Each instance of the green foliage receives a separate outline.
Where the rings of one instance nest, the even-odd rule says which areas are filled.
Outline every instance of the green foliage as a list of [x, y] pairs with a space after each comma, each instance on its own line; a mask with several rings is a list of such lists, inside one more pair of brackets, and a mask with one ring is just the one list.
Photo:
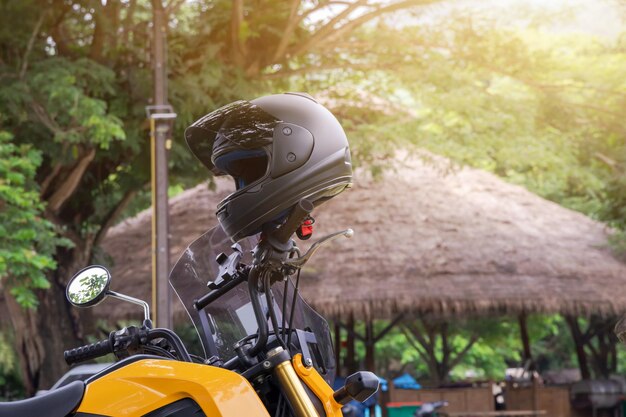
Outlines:
[[[553, 201], [626, 229], [626, 135], [622, 121], [626, 119], [625, 38], [602, 42], [587, 36], [564, 36], [540, 29], [504, 28], [477, 15], [447, 16], [431, 25], [407, 21], [398, 26], [377, 14], [391, 1], [369, 6], [336, 20], [328, 2], [302, 2], [292, 11], [290, 2], [245, 2], [238, 16], [230, 0], [201, 0], [190, 2], [169, 2], [168, 42], [169, 100], [178, 114], [170, 157], [170, 179], [173, 193], [204, 180], [209, 174], [189, 154], [182, 138], [183, 128], [202, 114], [228, 102], [276, 91], [297, 90], [310, 92], [334, 111], [348, 132], [356, 164], [369, 166], [375, 174], [388, 165], [398, 148], [425, 148], [465, 164], [494, 172]], [[47, 288], [46, 272], [92, 258], [103, 235], [115, 220], [149, 206], [149, 138], [144, 109], [152, 94], [149, 51], [152, 11], [148, 1], [25, 0], [0, 3], [0, 242], [0, 277], [23, 306], [36, 306], [35, 289]], [[460, 350], [477, 331], [481, 336], [452, 375], [459, 378], [467, 370], [481, 368], [485, 376], [501, 375], [504, 360], [519, 360], [515, 322], [453, 323], [451, 348]], [[572, 364], [572, 353], [566, 347], [563, 321], [537, 318], [535, 349], [551, 364]], [[423, 376], [428, 370], [400, 333], [393, 331], [379, 349], [384, 358], [400, 358], [400, 366], [412, 367]], [[625, 247], [623, 233], [614, 234], [614, 247]], [[352, 24], [356, 16], [367, 25]]]
[[[623, 51], [623, 39], [599, 41], [589, 35], [561, 35], [537, 29], [504, 29], [478, 16], [445, 16], [445, 21], [419, 27], [392, 28], [381, 24], [363, 29], [354, 35], [351, 42], [335, 46], [344, 54], [345, 68], [331, 66], [317, 74], [290, 80], [296, 88], [305, 86], [324, 91], [348, 128], [357, 160], [384, 164], [398, 147], [422, 147], [451, 158], [459, 163], [491, 171], [553, 201], [619, 227], [624, 224], [624, 160], [626, 140], [622, 121], [626, 118], [626, 85], [622, 76], [626, 61]], [[377, 69], [365, 72], [360, 67]]]
[[[516, 319], [508, 317], [493, 318], [476, 317], [467, 319], [449, 319], [448, 342], [454, 351], [460, 352], [476, 334], [480, 336], [458, 365], [451, 370], [450, 377], [451, 381], [459, 381], [467, 378], [503, 380], [506, 368], [523, 366], [519, 324]], [[540, 372], [577, 367], [575, 355], [570, 333], [563, 318], [558, 315], [530, 315], [527, 320], [533, 357]], [[407, 339], [407, 332], [402, 331], [401, 327], [396, 327], [376, 344], [376, 354], [377, 373], [391, 379], [408, 371], [420, 381], [434, 381], [438, 378], [432, 375], [426, 361]], [[441, 339], [437, 339], [435, 357], [441, 362], [442, 356]], [[360, 360], [364, 361], [365, 351], [363, 345], [357, 343], [357, 353]], [[389, 322], [381, 321], [375, 323], [375, 333], [379, 332], [387, 326]], [[619, 357], [620, 369], [626, 369], [625, 353]], [[363, 326], [357, 326], [357, 331], [363, 333]], [[348, 336], [344, 332], [343, 339]]]
[[46, 278], [46, 271], [55, 268], [56, 265], [52, 257], [56, 245], [62, 242], [55, 235], [54, 226], [42, 217], [44, 206], [40, 200], [34, 180], [35, 172], [41, 160], [41, 152], [28, 145], [15, 145], [9, 133], [0, 131], [0, 243], [0, 280], [4, 281], [1, 285], [11, 285], [11, 293], [19, 303], [27, 307], [35, 307], [38, 302], [32, 290], [49, 288], [50, 285]]
[[[68, 242], [81, 249], [95, 245], [136, 194], [144, 194], [149, 180], [149, 138], [144, 108], [150, 102], [151, 88], [148, 54], [151, 13], [150, 4], [145, 2], [103, 5], [77, 1], [55, 4], [30, 0], [21, 2], [3, 3], [0, 8], [0, 112], [3, 128], [1, 140], [2, 172], [0, 239], [3, 243], [0, 255], [0, 275], [22, 305], [33, 307], [38, 303], [31, 289], [48, 288], [45, 273], [83, 254], [67, 250]], [[186, 14], [183, 9], [180, 26], [171, 28], [171, 99], [179, 116], [171, 159], [171, 182], [174, 190], [193, 184], [208, 174], [195, 162], [180, 139], [183, 127], [206, 111], [242, 94], [240, 86], [248, 82], [240, 79], [227, 83], [221, 69], [223, 64], [215, 60], [217, 50], [210, 44], [202, 51], [197, 50], [197, 28], [205, 27], [199, 17]], [[180, 73], [178, 64], [189, 65], [188, 54], [200, 52], [200, 66]], [[115, 7], [122, 19], [117, 21], [120, 26], [107, 26], [108, 13]], [[97, 47], [97, 36], [103, 43]], [[143, 209], [150, 200], [143, 200]]]
[[10, 338], [8, 334], [4, 332], [0, 332], [0, 400], [4, 401], [23, 397], [24, 393], [20, 379], [17, 358], [15, 352], [12, 347]]

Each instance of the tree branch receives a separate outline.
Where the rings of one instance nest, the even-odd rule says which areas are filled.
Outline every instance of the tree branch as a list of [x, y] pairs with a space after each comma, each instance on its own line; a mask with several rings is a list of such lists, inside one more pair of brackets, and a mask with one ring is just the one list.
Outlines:
[[104, 43], [106, 35], [105, 28], [108, 24], [105, 9], [110, 6], [110, 1], [104, 5], [100, 2], [95, 2], [96, 8], [94, 15], [94, 28], [91, 45], [90, 44], [89, 58], [95, 61], [100, 62], [103, 56]]
[[405, 325], [403, 325], [402, 327], [401, 325], [401, 330], [405, 336], [405, 337], [409, 343], [417, 352], [420, 357], [427, 363], [429, 363], [431, 359], [428, 355], [423, 349], [423, 348], [418, 345], [419, 341], [418, 343], [413, 339], [412, 332], [409, 332], [409, 331]]
[[444, 322], [441, 324], [440, 328], [442, 344], [442, 364], [444, 367], [447, 366], [449, 360], [452, 353], [453, 353], [448, 343], [448, 324]]
[[79, 185], [84, 173], [91, 162], [94, 159], [96, 151], [92, 147], [87, 153], [80, 158], [77, 164], [73, 168], [68, 176], [60, 186], [56, 190], [49, 199], [48, 204], [49, 209], [54, 213], [57, 213], [60, 209], [71, 196]]
[[116, 205], [109, 211], [105, 217], [103, 222], [94, 239], [93, 244], [94, 247], [99, 245], [108, 230], [115, 222], [119, 217], [119, 216], [132, 200], [136, 195], [138, 191], [137, 189], [127, 191]]
[[422, 325], [426, 331], [426, 333], [432, 353], [434, 354], [436, 346], [436, 330], [430, 325], [428, 321], [422, 319], [420, 320], [422, 324]]
[[478, 341], [480, 337], [476, 334], [474, 334], [463, 349], [458, 353], [456, 354], [455, 358], [451, 360], [448, 367], [448, 371], [453, 369], [454, 367], [458, 365], [463, 358], [468, 352], [474, 344]]
[[47, 206], [44, 212], [44, 217], [49, 221], [55, 225], [58, 225], [60, 230], [60, 234], [64, 237], [68, 239], [76, 246], [80, 246], [83, 244], [83, 240], [81, 236], [74, 230], [70, 227], [62, 227], [66, 226], [62, 220], [54, 213]]
[[42, 124], [43, 124], [51, 131], [55, 134], [63, 133], [63, 129], [55, 122], [53, 118], [51, 118], [45, 109], [42, 105], [32, 100], [31, 104], [31, 108], [39, 119]]
[[166, 5], [165, 10], [166, 18], [172, 14], [175, 14], [186, 1], [187, 0], [172, 0]]
[[380, 7], [374, 11], [360, 17], [347, 23], [340, 28], [333, 32], [331, 34], [327, 40], [329, 41], [338, 37], [382, 15], [415, 6], [422, 5], [426, 5], [435, 2], [439, 0], [406, 0], [384, 7]]
[[23, 80], [27, 71], [29, 56], [32, 50], [36, 38], [39, 33], [39, 31], [47, 13], [45, 9], [41, 14], [37, 22], [36, 23], [30, 38], [28, 42], [26, 50], [22, 59], [22, 63], [21, 68], [19, 74], [19, 79]]
[[408, 322], [403, 324], [403, 328], [404, 327], [410, 331], [411, 333], [415, 338], [426, 350], [430, 352], [432, 350], [432, 346], [430, 344], [422, 335], [419, 329], [415, 327], [416, 326], [412, 323]]
[[[320, 2], [315, 6], [309, 9], [298, 15], [294, 18], [293, 25], [293, 29], [291, 33], [285, 33], [287, 36], [287, 41], [289, 41], [289, 37], [293, 34], [293, 32], [307, 17], [316, 12], [323, 9], [333, 5], [346, 5], [348, 6], [353, 4], [353, 1], [341, 0], [333, 1]], [[290, 55], [287, 52], [287, 48], [283, 52], [284, 58]], [[275, 61], [278, 62], [282, 61], [281, 56], [277, 56]]]
[[438, 0], [407, 0], [384, 6], [379, 6], [372, 11], [350, 21], [335, 29], [335, 25], [348, 16], [344, 12], [349, 10], [348, 14], [355, 10], [355, 5], [360, 6], [364, 5], [362, 1], [358, 1], [338, 15], [317, 32], [306, 42], [298, 46], [291, 55], [300, 55], [313, 49], [322, 42], [328, 42], [351, 31], [364, 24], [382, 15], [414, 6], [430, 4]]
[[387, 326], [376, 335], [375, 334], [374, 341], [375, 343], [379, 341], [401, 321], [404, 315], [405, 314], [401, 313], [393, 319]]
[[[345, 71], [347, 66], [349, 66], [349, 70], [353, 71], [356, 70], [369, 70], [373, 67], [368, 64], [333, 64], [329, 65], [307, 66], [295, 69], [260, 75], [260, 78], [269, 80], [274, 79], [280, 79], [286, 77], [311, 73], [318, 71], [324, 71], [341, 70]], [[378, 69], [386, 68], [388, 66], [380, 65], [379, 64]]]
[[68, 129], [64, 129], [49, 115], [47, 111], [42, 105], [37, 102], [33, 100], [30, 104], [31, 108], [41, 123], [49, 129], [53, 134], [58, 135], [77, 132], [79, 133], [87, 130], [87, 128], [83, 126], [75, 126]]
[[273, 62], [279, 62], [285, 53], [291, 37], [294, 31], [298, 25], [299, 21], [296, 17], [300, 0], [292, 0], [291, 5], [289, 16], [287, 20], [287, 25], [282, 35], [273, 57]]
[[317, 44], [335, 30], [335, 26], [344, 19], [348, 17], [353, 11], [362, 6], [367, 6], [367, 0], [358, 0], [348, 6], [341, 12], [324, 25], [305, 42], [296, 47], [296, 49], [289, 55], [298, 55], [306, 51], [310, 50], [312, 46]]
[[244, 10], [243, 4], [243, 0], [234, 0], [232, 3], [231, 28], [230, 38], [231, 44], [232, 57], [235, 64], [240, 67], [243, 67], [243, 60], [245, 53], [245, 46], [241, 43], [240, 33], [244, 18], [243, 14]]
[[40, 186], [40, 196], [44, 196], [48, 188], [54, 179], [59, 173], [61, 171], [62, 165], [61, 163], [56, 163], [49, 174], [47, 175], [43, 181]]
[[126, 14], [123, 24], [123, 41], [122, 46], [129, 47], [131, 29], [133, 26], [133, 20], [136, 8], [136, 0], [130, 0]]

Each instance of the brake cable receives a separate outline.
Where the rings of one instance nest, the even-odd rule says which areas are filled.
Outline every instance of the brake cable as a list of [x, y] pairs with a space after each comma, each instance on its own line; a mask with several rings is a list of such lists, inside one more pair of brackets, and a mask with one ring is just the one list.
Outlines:
[[274, 333], [276, 338], [282, 347], [286, 350], [288, 350], [287, 346], [282, 338], [279, 333], [280, 329], [278, 326], [278, 322], [276, 314], [274, 307], [274, 299], [273, 294], [271, 290], [271, 271], [266, 271], [263, 281], [264, 289], [266, 297], [267, 304], [271, 322], [274, 329]]
[[294, 287], [294, 291], [293, 295], [291, 308], [289, 320], [289, 332], [287, 338], [287, 346], [291, 346], [292, 327], [295, 311], [295, 304], [296, 304], [299, 287], [301, 269], [298, 269], [296, 277], [296, 283]]
[[[288, 293], [289, 283], [291, 282], [289, 278], [285, 279], [283, 293], [282, 316], [282, 330], [281, 335], [284, 339], [290, 329], [289, 330], [285, 327], [286, 323], [286, 319], [287, 315], [286, 316], [287, 305]], [[296, 246], [294, 246], [293, 250], [288, 258], [293, 258], [296, 254], [299, 258], [301, 255], [301, 250]]]

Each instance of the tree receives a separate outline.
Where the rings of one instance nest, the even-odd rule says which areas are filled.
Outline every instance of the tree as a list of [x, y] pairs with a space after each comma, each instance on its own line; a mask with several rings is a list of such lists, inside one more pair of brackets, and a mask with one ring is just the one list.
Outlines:
[[474, 332], [470, 332], [468, 340], [464, 341], [459, 345], [456, 340], [449, 340], [450, 336], [450, 324], [443, 320], [420, 320], [416, 322], [408, 322], [403, 324], [407, 340], [427, 365], [429, 370], [429, 375], [435, 386], [448, 382], [451, 370], [459, 364], [472, 347], [479, 340], [480, 335]]
[[587, 319], [574, 316], [566, 316], [565, 318], [573, 338], [575, 344], [577, 360], [581, 371], [581, 375], [583, 379], [600, 378], [608, 378], [617, 371], [618, 361], [617, 349], [618, 349], [617, 338], [613, 331], [616, 321], [616, 317], [602, 317], [595, 315], [590, 315]]
[[[554, 201], [619, 225], [622, 214], [624, 133], [623, 39], [608, 45], [581, 38], [572, 40], [532, 30], [499, 29], [489, 22], [472, 16], [451, 17], [433, 26], [415, 24], [409, 19], [397, 24], [391, 15], [398, 10], [419, 12], [432, 1], [281, 1], [267, 2], [208, 0], [190, 2], [171, 0], [163, 6], [168, 17], [169, 98], [178, 114], [171, 157], [170, 176], [172, 185], [191, 185], [206, 175], [180, 142], [183, 128], [205, 112], [233, 100], [277, 90], [317, 90], [349, 130], [355, 161], [382, 166], [398, 147], [423, 146], [463, 163], [492, 171]], [[41, 154], [33, 180], [24, 190], [37, 192], [42, 206], [35, 209], [59, 235], [38, 235], [36, 244], [54, 247], [50, 253], [41, 248], [40, 255], [56, 261], [56, 269], [47, 273], [50, 290], [36, 290], [37, 310], [11, 309], [20, 337], [38, 347], [46, 340], [47, 350], [17, 348], [30, 390], [51, 383], [64, 369], [60, 360], [62, 349], [82, 343], [89, 322], [67, 307], [62, 290], [74, 271], [101, 256], [97, 246], [108, 229], [145, 192], [149, 181], [148, 134], [143, 110], [150, 98], [150, 67], [149, 50], [151, 7], [147, 0], [27, 0], [0, 4], [0, 110], [4, 130], [14, 137], [11, 141], [20, 150], [25, 144]], [[22, 291], [22, 305], [36, 302], [23, 276], [6, 273], [1, 278], [9, 292]], [[4, 295], [12, 302], [14, 294]]]
[[[151, 10], [148, 1], [28, 0], [20, 2], [5, 2], [0, 5], [0, 109], [5, 127], [18, 149], [27, 144], [41, 154], [34, 180], [26, 191], [38, 193], [41, 204], [37, 209], [59, 235], [37, 235], [38, 243], [53, 250], [40, 253], [50, 269], [46, 280], [36, 278], [34, 287], [15, 274], [12, 264], [2, 276], [12, 321], [21, 340], [30, 346], [17, 348], [28, 390], [31, 395], [38, 386], [48, 386], [65, 370], [61, 360], [63, 349], [83, 343], [89, 322], [68, 307], [62, 290], [75, 271], [99, 256], [97, 248], [102, 238], [138, 194], [144, 193], [149, 181], [148, 136], [143, 107], [149, 102], [149, 49]], [[316, 70], [302, 65], [333, 53], [326, 47], [348, 36], [364, 24], [386, 13], [429, 2], [423, 1], [374, 2], [361, 0], [346, 4], [342, 1], [314, 2], [273, 2], [251, 12], [252, 5], [221, 0], [191, 2], [171, 0], [164, 7], [168, 22], [170, 100], [179, 115], [175, 136], [180, 139], [182, 128], [204, 112], [230, 101], [259, 94], [271, 88], [283, 75]], [[171, 153], [170, 179], [173, 184], [192, 184], [206, 175], [180, 142], [176, 141]], [[14, 294], [22, 294], [21, 305], [37, 308], [24, 309], [14, 302]], [[327, 19], [311, 19], [314, 13], [326, 10]], [[50, 290], [31, 293], [28, 289], [48, 286]]]
[[[41, 203], [34, 178], [38, 166], [42, 159], [41, 152], [27, 144], [17, 145], [11, 142], [12, 138], [9, 133], [0, 131], [0, 239], [3, 243], [0, 249], [0, 287], [3, 291], [10, 312], [20, 311], [19, 305], [30, 307], [36, 306], [37, 300], [34, 291], [48, 289], [50, 285], [44, 274], [56, 266], [52, 256], [56, 245], [65, 243], [56, 237], [53, 224], [42, 218], [43, 204]], [[14, 342], [20, 351], [29, 353], [33, 361], [39, 360], [43, 354], [44, 346], [36, 340], [32, 340], [22, 333], [16, 333]], [[13, 326], [18, 328], [35, 326], [29, 317], [11, 315]], [[2, 360], [5, 369], [11, 372], [15, 367], [7, 365], [10, 361]], [[23, 373], [30, 374], [31, 368], [23, 368]], [[2, 344], [6, 346], [5, 340]]]
[[[4, 259], [9, 265], [0, 272], [12, 323], [16, 329], [16, 344], [28, 392], [32, 395], [38, 386], [49, 386], [65, 369], [61, 359], [63, 349], [82, 344], [85, 332], [77, 313], [70, 309], [64, 297], [65, 284], [75, 271], [91, 261], [103, 236], [135, 194], [142, 190], [148, 182], [148, 161], [143, 150], [147, 142], [143, 111], [148, 95], [147, 69], [149, 65], [145, 52], [150, 8], [138, 2], [111, 2], [26, 1], [2, 3], [0, 42], [0, 111], [4, 127], [13, 137], [11, 144], [2, 141], [3, 153], [30, 152], [25, 159], [32, 161], [30, 182], [26, 183], [30, 207], [44, 219], [22, 224], [25, 244], [31, 239], [37, 241], [40, 257], [28, 262], [41, 264], [36, 273], [20, 267], [21, 260], [14, 257]], [[56, 265], [45, 280], [42, 274], [46, 268], [52, 270]], [[51, 289], [34, 293], [29, 290], [46, 287]], [[11, 242], [10, 251], [18, 248]]]

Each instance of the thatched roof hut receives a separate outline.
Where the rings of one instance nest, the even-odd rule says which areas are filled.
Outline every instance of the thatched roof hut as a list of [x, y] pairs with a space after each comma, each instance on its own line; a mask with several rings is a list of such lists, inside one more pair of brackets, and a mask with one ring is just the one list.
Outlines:
[[[518, 186], [506, 183], [491, 174], [470, 168], [454, 169], [442, 158], [416, 159], [402, 161], [376, 181], [363, 172], [356, 176], [355, 187], [317, 209], [315, 237], [351, 226], [355, 231], [354, 239], [337, 241], [317, 254], [303, 272], [301, 287], [304, 297], [322, 313], [330, 317], [344, 318], [351, 313], [358, 319], [389, 318], [399, 313], [480, 314], [495, 312], [521, 313], [544, 312], [613, 314], [626, 310], [626, 266], [613, 256], [607, 243], [608, 232], [605, 226], [580, 214], [543, 199]], [[150, 300], [150, 211], [146, 212], [111, 229], [103, 245], [114, 261], [112, 289]], [[218, 181], [216, 190], [200, 185], [172, 199], [170, 205], [172, 264], [189, 242], [217, 223], [213, 215], [216, 204], [231, 191], [230, 182]], [[97, 309], [96, 314], [138, 315], [133, 306], [108, 302]]]

